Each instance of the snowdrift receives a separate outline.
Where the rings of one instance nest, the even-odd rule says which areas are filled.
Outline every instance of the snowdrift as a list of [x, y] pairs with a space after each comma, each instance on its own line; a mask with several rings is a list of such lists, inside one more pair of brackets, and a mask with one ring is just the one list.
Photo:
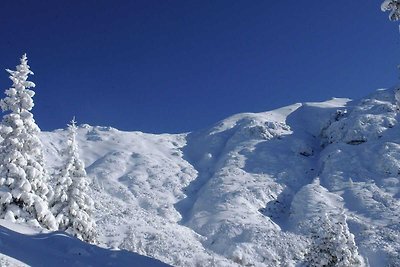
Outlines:
[[[0, 253], [3, 254], [0, 260], [1, 266], [83, 266], [160, 266], [158, 267], [170, 266], [157, 260], [153, 259], [127, 251], [105, 249], [83, 242], [78, 239], [61, 232], [35, 234], [32, 230], [26, 227], [15, 225], [2, 221], [0, 228]], [[6, 227], [12, 228], [12, 230]]]

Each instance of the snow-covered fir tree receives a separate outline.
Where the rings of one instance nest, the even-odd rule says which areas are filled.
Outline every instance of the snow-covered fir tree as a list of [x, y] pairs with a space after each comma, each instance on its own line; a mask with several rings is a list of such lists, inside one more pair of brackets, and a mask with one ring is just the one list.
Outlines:
[[78, 147], [76, 139], [77, 129], [75, 120], [72, 120], [71, 124], [68, 125], [68, 134], [67, 147], [65, 151], [66, 160], [66, 164], [61, 170], [56, 183], [55, 195], [53, 207], [57, 220], [59, 223], [59, 229], [67, 232], [83, 240], [94, 243], [96, 234], [95, 228], [95, 224], [92, 218], [93, 201], [89, 195], [89, 180], [85, 170], [83, 161], [79, 159]]
[[33, 74], [27, 62], [27, 56], [23, 55], [21, 59], [21, 64], [17, 66], [15, 71], [11, 70], [7, 70], [13, 83], [12, 87], [5, 91], [6, 97], [0, 101], [0, 106], [5, 113], [0, 128], [0, 134], [3, 139], [0, 148], [0, 217], [14, 221], [25, 221], [37, 224], [38, 221], [42, 226], [53, 230], [57, 228], [56, 222], [54, 217], [48, 208], [48, 200], [51, 196], [52, 191], [47, 184], [48, 176], [45, 169], [41, 142], [38, 136], [40, 129], [36, 124], [31, 111], [34, 105], [32, 97], [36, 94], [33, 90], [29, 89], [35, 87], [34, 83], [27, 80], [29, 74]]
[[392, 21], [396, 21], [400, 19], [400, 0], [385, 0], [381, 5], [381, 10], [385, 12], [387, 11], [391, 12], [389, 14], [389, 19]]
[[400, 110], [400, 88], [396, 88], [394, 92], [395, 92], [396, 108], [397, 112], [399, 112]]
[[328, 214], [324, 214], [324, 215], [316, 219], [315, 225], [311, 234], [312, 244], [310, 250], [304, 257], [308, 267], [318, 267], [322, 266], [331, 267], [347, 267], [351, 266], [355, 267], [359, 266], [363, 266], [362, 260], [358, 253], [358, 249], [355, 243], [353, 234], [350, 233], [346, 222], [346, 218], [344, 214], [339, 215], [339, 216], [335, 222]]

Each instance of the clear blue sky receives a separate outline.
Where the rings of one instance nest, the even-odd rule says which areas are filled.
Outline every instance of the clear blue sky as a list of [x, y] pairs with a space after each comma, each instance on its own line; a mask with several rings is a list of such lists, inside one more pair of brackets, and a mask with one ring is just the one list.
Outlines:
[[[227, 1], [154, 0], [96, 1], [85, 0], [29, 1], [14, 0], [0, 2], [0, 69], [14, 68], [25, 51], [28, 55], [29, 62], [35, 74], [31, 79], [37, 84], [34, 113], [36, 121], [43, 130], [61, 128], [75, 115], [80, 123], [111, 126], [124, 130], [138, 130], [148, 132], [184, 132], [206, 127], [234, 113], [265, 111], [297, 102], [326, 100], [334, 96], [356, 98], [362, 97], [378, 88], [394, 86], [398, 81], [397, 65], [400, 61], [400, 38], [397, 23], [389, 22], [386, 15], [379, 10], [380, 0], [295, 1], [291, 0], [271, 1]], [[12, 84], [4, 70], [0, 75], [0, 91], [7, 88]]]

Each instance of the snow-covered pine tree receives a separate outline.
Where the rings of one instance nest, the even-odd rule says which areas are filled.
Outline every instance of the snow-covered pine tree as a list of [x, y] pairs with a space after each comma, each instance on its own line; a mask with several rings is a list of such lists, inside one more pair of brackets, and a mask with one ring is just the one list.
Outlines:
[[346, 218], [344, 214], [339, 214], [336, 222], [327, 214], [324, 215], [316, 219], [317, 221], [312, 225], [315, 225], [311, 234], [312, 244], [309, 252], [305, 255], [305, 259], [307, 266], [314, 267], [326, 266], [327, 267], [346, 267], [351, 266], [355, 267], [359, 266], [363, 266], [362, 258], [359, 256], [357, 247], [354, 240], [354, 236], [350, 232], [346, 222]]
[[88, 242], [94, 242], [96, 237], [95, 224], [92, 218], [93, 201], [89, 195], [89, 180], [85, 171], [84, 164], [79, 158], [78, 147], [76, 139], [77, 129], [75, 120], [72, 120], [68, 127], [68, 135], [67, 146], [65, 153], [67, 158], [65, 166], [61, 170], [60, 174], [58, 178], [55, 193], [55, 202], [53, 208], [56, 214], [57, 220], [59, 223], [59, 229], [67, 232], [79, 238]]
[[47, 200], [51, 197], [52, 189], [47, 185], [48, 177], [44, 165], [44, 161], [42, 151], [42, 145], [38, 135], [40, 131], [33, 118], [31, 111], [34, 105], [32, 97], [36, 93], [28, 88], [36, 87], [34, 83], [27, 80], [29, 74], [33, 74], [27, 62], [26, 54], [21, 57], [21, 64], [17, 66], [15, 71], [7, 70], [13, 83], [12, 87], [5, 91], [6, 97], [0, 101], [0, 106], [5, 113], [0, 128], [0, 135], [3, 139], [0, 149], [0, 217], [14, 221], [27, 221], [33, 223], [39, 222], [41, 226], [53, 230], [57, 228], [55, 218], [49, 210]]
[[400, 0], [384, 0], [382, 4], [381, 5], [381, 9], [383, 12], [390, 11], [389, 15], [389, 19], [392, 21], [396, 21], [400, 19]]
[[396, 103], [396, 109], [398, 113], [400, 110], [400, 88], [398, 88], [394, 90]]

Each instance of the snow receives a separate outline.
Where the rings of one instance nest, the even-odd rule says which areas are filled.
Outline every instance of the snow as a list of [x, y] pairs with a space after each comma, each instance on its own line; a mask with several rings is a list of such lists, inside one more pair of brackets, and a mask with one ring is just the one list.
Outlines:
[[[268, 112], [236, 114], [203, 130], [182, 134], [149, 134], [138, 132], [125, 132], [109, 127], [82, 125], [76, 130], [80, 157], [84, 162], [87, 174], [91, 181], [91, 195], [95, 205], [94, 214], [98, 235], [98, 245], [104, 248], [99, 255], [111, 255], [111, 248], [123, 249], [151, 257], [175, 266], [300, 266], [312, 258], [310, 251], [325, 240], [342, 240], [340, 246], [332, 245], [325, 248], [339, 250], [326, 252], [327, 256], [343, 252], [347, 255], [341, 263], [352, 262], [358, 266], [400, 266], [400, 201], [400, 145], [398, 103], [395, 89], [379, 90], [359, 101], [342, 98], [334, 98], [325, 102], [299, 103]], [[45, 162], [52, 176], [63, 163], [62, 152], [68, 131], [57, 130], [52, 132], [41, 132], [41, 139], [45, 149]], [[59, 233], [47, 233], [45, 240], [62, 239], [59, 244], [79, 241]], [[33, 235], [18, 229], [18, 237], [32, 240]], [[15, 259], [30, 264], [25, 257], [11, 255]], [[315, 240], [317, 233], [322, 233], [323, 240]], [[330, 234], [338, 232], [336, 237]]]
[[10, 223], [4, 220], [0, 220], [0, 254], [1, 252], [0, 262], [1, 266], [77, 266], [161, 266], [168, 266], [162, 262], [133, 253], [127, 251], [117, 250], [108, 250], [92, 245], [88, 244], [61, 232], [45, 233], [40, 233], [34, 232], [31, 228]]

